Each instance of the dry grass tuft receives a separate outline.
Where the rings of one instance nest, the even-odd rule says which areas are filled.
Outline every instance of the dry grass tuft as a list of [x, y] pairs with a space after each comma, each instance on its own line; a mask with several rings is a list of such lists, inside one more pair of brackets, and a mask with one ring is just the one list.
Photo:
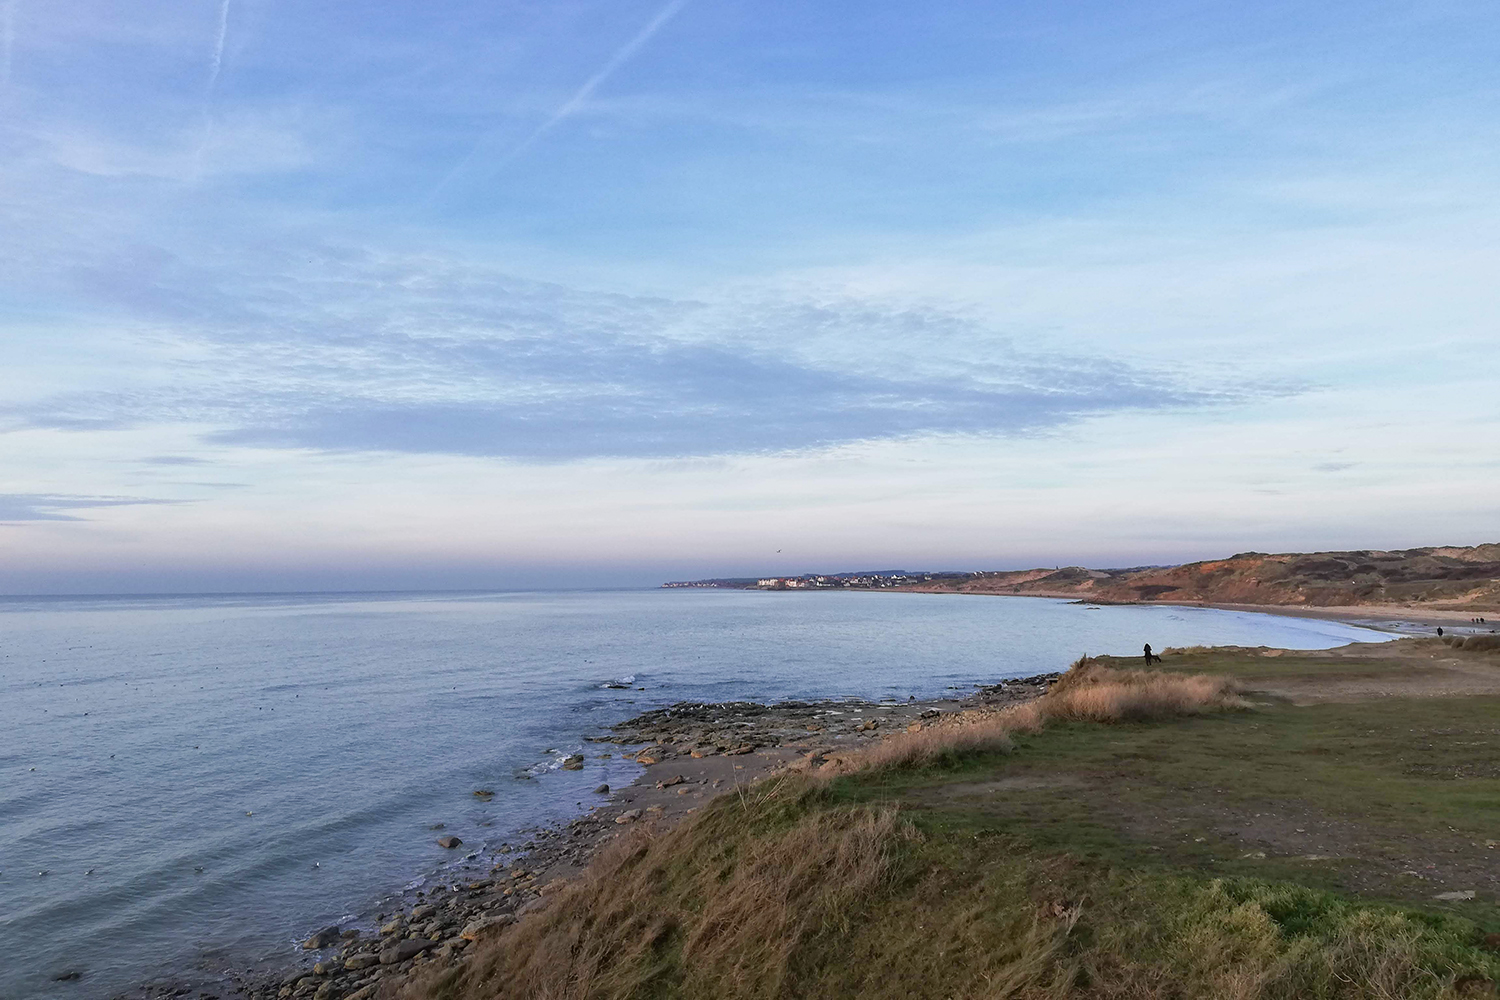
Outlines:
[[1462, 648], [1467, 651], [1495, 652], [1500, 651], [1500, 634], [1488, 634], [1486, 635], [1471, 635], [1465, 638], [1462, 644]]
[[1077, 661], [1041, 699], [996, 710], [978, 710], [956, 713], [914, 732], [894, 733], [872, 747], [832, 758], [818, 772], [826, 777], [853, 772], [917, 768], [953, 762], [979, 753], [1010, 750], [1012, 733], [1038, 731], [1051, 721], [1131, 722], [1156, 720], [1247, 708], [1233, 679], [1210, 675], [1181, 675], [1149, 670], [1122, 670], [1106, 667], [1086, 656]]
[[533, 1000], [639, 997], [665, 992], [689, 996], [779, 997], [798, 953], [847, 932], [869, 899], [888, 891], [893, 852], [903, 843], [922, 839], [893, 809], [826, 809], [806, 812], [794, 821], [750, 836], [746, 824], [762, 824], [781, 807], [795, 812], [819, 789], [804, 778], [752, 787], [744, 796], [725, 796], [706, 811], [666, 831], [637, 827], [604, 847], [580, 879], [547, 900], [545, 907], [482, 947], [463, 970], [410, 984], [405, 997], [523, 997]]
[[1210, 675], [1179, 675], [1147, 670], [1121, 670], [1105, 667], [1085, 656], [1073, 665], [1038, 703], [1044, 720], [1113, 722], [1124, 721], [1147, 721], [1245, 708], [1249, 704], [1239, 697], [1237, 685], [1230, 678]]

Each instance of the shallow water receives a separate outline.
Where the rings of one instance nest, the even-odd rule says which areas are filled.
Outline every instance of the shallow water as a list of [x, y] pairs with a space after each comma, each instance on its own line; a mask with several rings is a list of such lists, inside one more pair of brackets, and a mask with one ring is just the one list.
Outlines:
[[[1332, 622], [1223, 611], [1162, 607], [1085, 607], [1051, 600], [902, 594], [667, 590], [610, 592], [127, 598], [0, 598], [0, 998], [97, 997], [185, 968], [216, 970], [290, 958], [298, 938], [329, 922], [373, 915], [385, 895], [458, 860], [435, 845], [435, 824], [465, 840], [463, 852], [497, 845], [521, 830], [575, 813], [598, 782], [627, 783], [636, 765], [598, 758], [582, 738], [647, 707], [683, 700], [936, 696], [948, 689], [1058, 669], [1084, 652], [1138, 653], [1142, 645], [1234, 644], [1318, 648], [1388, 636]], [[562, 757], [588, 749], [591, 757], [581, 773], [558, 770]], [[76, 982], [52, 981], [70, 969], [84, 973]], [[627, 677], [626, 690], [603, 687]]]

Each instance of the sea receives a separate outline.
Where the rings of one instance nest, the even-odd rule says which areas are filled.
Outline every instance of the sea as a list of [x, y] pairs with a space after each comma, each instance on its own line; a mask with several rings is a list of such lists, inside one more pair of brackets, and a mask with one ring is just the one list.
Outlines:
[[[497, 850], [523, 850], [529, 831], [578, 815], [592, 804], [594, 786], [629, 784], [639, 767], [586, 740], [638, 712], [679, 701], [940, 697], [1002, 679], [1062, 669], [1079, 655], [1203, 644], [1317, 648], [1389, 638], [1385, 633], [1332, 621], [1171, 606], [1088, 606], [1048, 599], [885, 593], [664, 589], [627, 591], [0, 598], [0, 1000], [110, 997], [151, 981], [286, 967], [306, 934], [331, 923], [367, 925], [402, 891], [492, 863]], [[586, 753], [583, 771], [562, 770], [564, 758]], [[436, 846], [442, 834], [464, 840], [457, 852]]]

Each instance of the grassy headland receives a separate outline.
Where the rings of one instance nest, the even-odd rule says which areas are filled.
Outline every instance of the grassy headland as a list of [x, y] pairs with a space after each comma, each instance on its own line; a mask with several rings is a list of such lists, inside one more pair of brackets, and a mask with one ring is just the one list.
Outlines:
[[1424, 639], [1316, 653], [1231, 649], [1171, 651], [1156, 673], [1104, 658], [1082, 662], [1037, 703], [964, 715], [896, 736], [814, 771], [789, 771], [715, 799], [673, 827], [632, 828], [605, 847], [586, 871], [518, 923], [477, 944], [460, 965], [418, 977], [404, 991], [412, 998], [879, 997], [1436, 997], [1493, 995], [1500, 976], [1500, 863], [1500, 761], [1500, 655]]

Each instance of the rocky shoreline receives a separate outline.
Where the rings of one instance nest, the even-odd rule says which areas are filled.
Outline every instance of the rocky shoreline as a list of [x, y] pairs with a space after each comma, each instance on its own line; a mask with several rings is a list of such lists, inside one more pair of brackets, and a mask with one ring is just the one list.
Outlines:
[[[682, 703], [642, 713], [589, 740], [599, 747], [598, 757], [618, 756], [638, 762], [644, 770], [630, 786], [614, 790], [603, 784], [596, 791], [606, 801], [569, 823], [522, 833], [528, 838], [515, 853], [505, 844], [483, 861], [493, 866], [481, 878], [454, 878], [404, 894], [369, 928], [330, 926], [314, 932], [304, 941], [302, 961], [278, 974], [231, 974], [145, 986], [116, 1000], [195, 997], [199, 1000], [374, 1000], [392, 993], [410, 974], [460, 964], [471, 945], [515, 922], [586, 864], [596, 849], [625, 825], [645, 821], [672, 822], [724, 791], [787, 767], [815, 767], [830, 754], [850, 751], [892, 732], [918, 728], [950, 711], [1024, 702], [1040, 696], [1060, 675], [1053, 673], [998, 682], [961, 697], [917, 702], [838, 700], [776, 703]], [[574, 757], [563, 766], [581, 768], [584, 759]]]

